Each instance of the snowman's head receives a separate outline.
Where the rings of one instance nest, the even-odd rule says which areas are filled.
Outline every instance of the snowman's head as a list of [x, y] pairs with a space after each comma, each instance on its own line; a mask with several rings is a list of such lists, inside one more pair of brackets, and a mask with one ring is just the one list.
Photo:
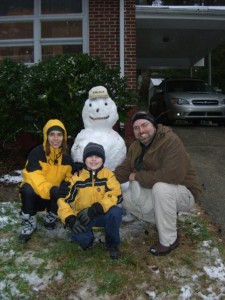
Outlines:
[[102, 86], [96, 86], [98, 87], [93, 87], [89, 92], [89, 97], [86, 101], [83, 108], [82, 112], [82, 116], [85, 128], [101, 128], [103, 129], [108, 128], [112, 128], [118, 119], [118, 115], [117, 108], [114, 101], [109, 97], [108, 93], [106, 88]]

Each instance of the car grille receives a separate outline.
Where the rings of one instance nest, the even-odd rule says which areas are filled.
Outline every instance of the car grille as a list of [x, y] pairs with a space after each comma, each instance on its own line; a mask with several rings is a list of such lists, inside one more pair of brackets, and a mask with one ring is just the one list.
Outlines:
[[218, 105], [218, 101], [216, 100], [194, 100], [192, 101], [193, 105], [200, 105], [198, 106], [203, 105], [201, 106], [208, 105], [206, 106], [211, 105], [213, 106], [214, 105]]
[[187, 115], [190, 117], [221, 117], [224, 115], [220, 112], [191, 112]]

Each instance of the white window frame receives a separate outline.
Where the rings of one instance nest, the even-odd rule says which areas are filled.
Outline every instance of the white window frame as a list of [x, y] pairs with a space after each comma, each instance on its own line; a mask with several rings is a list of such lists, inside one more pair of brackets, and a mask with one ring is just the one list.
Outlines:
[[[34, 63], [37, 63], [42, 60], [42, 46], [49, 45], [82, 45], [82, 49], [83, 53], [89, 53], [89, 20], [88, 16], [89, 6], [89, 0], [82, 0], [82, 13], [78, 14], [61, 14], [41, 15], [41, 0], [34, 0], [34, 15], [23, 16], [8, 16], [0, 17], [0, 23], [7, 23], [12, 22], [16, 23], [21, 22], [33, 22], [33, 39], [18, 39], [4, 40], [0, 40], [0, 47], [10, 47], [29, 46], [33, 46], [34, 52]], [[62, 21], [69, 21], [82, 20], [82, 38], [41, 38], [41, 21], [51, 21], [53, 20]]]

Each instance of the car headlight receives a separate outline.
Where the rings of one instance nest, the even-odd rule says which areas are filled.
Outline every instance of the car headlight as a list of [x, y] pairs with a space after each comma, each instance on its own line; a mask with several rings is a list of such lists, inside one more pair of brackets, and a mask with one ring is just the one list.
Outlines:
[[189, 103], [186, 99], [178, 98], [171, 98], [170, 101], [171, 104], [185, 105], [189, 105]]

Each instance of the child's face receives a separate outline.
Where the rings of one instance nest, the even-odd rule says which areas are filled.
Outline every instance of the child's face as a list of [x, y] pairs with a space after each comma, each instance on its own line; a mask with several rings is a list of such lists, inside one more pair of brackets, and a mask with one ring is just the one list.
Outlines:
[[87, 167], [90, 170], [94, 170], [92, 171], [96, 170], [101, 167], [103, 163], [103, 159], [95, 155], [93, 155], [88, 157], [87, 157], [85, 161], [85, 163]]

